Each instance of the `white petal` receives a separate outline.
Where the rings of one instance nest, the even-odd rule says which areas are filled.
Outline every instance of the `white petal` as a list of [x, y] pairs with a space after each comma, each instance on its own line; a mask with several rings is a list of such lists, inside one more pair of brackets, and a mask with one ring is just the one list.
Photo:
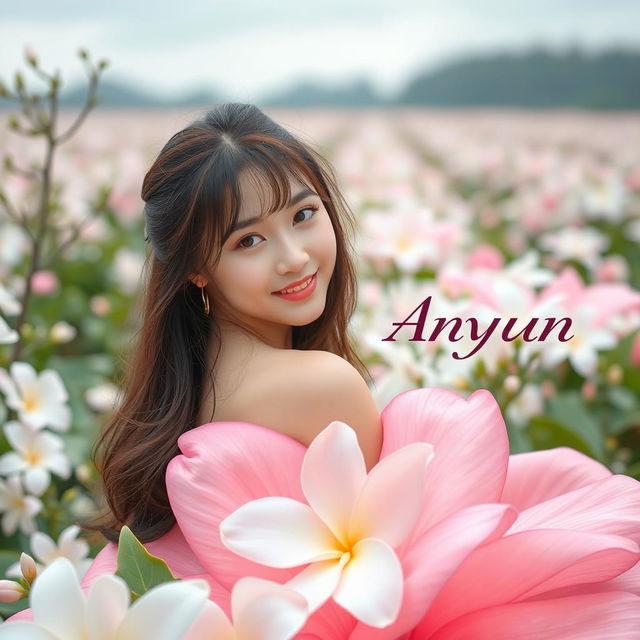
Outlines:
[[276, 497], [267, 497], [248, 502], [227, 517], [220, 523], [220, 536], [224, 545], [235, 553], [258, 563], [277, 568], [291, 567], [340, 556], [338, 542], [326, 526], [309, 506], [288, 498]]
[[0, 344], [12, 344], [18, 341], [19, 337], [18, 333], [10, 327], [3, 317], [0, 315]]
[[0, 369], [0, 389], [4, 394], [6, 399], [7, 405], [11, 408], [16, 410], [20, 407], [22, 402], [15, 383], [4, 369]]
[[10, 565], [5, 571], [5, 577], [11, 577], [22, 578], [22, 572], [20, 567], [20, 563], [19, 561]]
[[42, 503], [39, 499], [32, 496], [27, 496], [24, 500], [25, 504], [24, 509], [25, 514], [32, 516], [36, 515], [42, 508]]
[[290, 640], [305, 624], [308, 614], [307, 602], [304, 597], [294, 591], [276, 583], [256, 578], [246, 577], [237, 581], [232, 592], [232, 607], [234, 626], [237, 637], [244, 640]]
[[358, 444], [356, 433], [351, 427], [341, 421], [334, 421], [315, 437], [305, 453], [301, 469], [301, 483], [303, 492], [310, 506], [344, 545], [348, 545], [347, 530], [350, 515], [367, 477], [366, 468], [362, 452]]
[[15, 452], [10, 452], [0, 456], [0, 474], [6, 475], [23, 471], [27, 466], [25, 459], [22, 456]]
[[307, 567], [284, 585], [294, 590], [303, 596], [308, 603], [310, 613], [312, 613], [331, 597], [339, 582], [344, 565], [350, 558], [350, 554], [346, 553], [338, 559], [316, 562]]
[[44, 467], [36, 467], [34, 468], [28, 469], [25, 475], [25, 485], [28, 491], [39, 497], [48, 487], [50, 483], [50, 474]]
[[432, 445], [425, 443], [412, 443], [383, 458], [370, 472], [360, 497], [353, 512], [349, 527], [349, 539], [355, 541], [370, 537], [383, 540], [392, 547], [398, 547], [412, 531], [420, 515], [423, 501], [426, 467], [434, 455]]
[[49, 564], [56, 558], [58, 549], [53, 540], [47, 535], [42, 532], [38, 531], [32, 534], [30, 541], [31, 549], [36, 557], [44, 564]]
[[116, 633], [126, 614], [130, 603], [130, 594], [129, 589], [124, 580], [118, 576], [105, 574], [98, 577], [92, 584], [87, 595], [87, 602], [86, 609], [88, 636], [89, 640], [112, 640], [116, 638]]
[[3, 515], [2, 524], [2, 529], [5, 536], [9, 536], [13, 534], [16, 530], [19, 518], [19, 514], [15, 511], [8, 511]]
[[197, 579], [164, 583], [153, 588], [144, 594], [134, 603], [127, 613], [118, 631], [117, 640], [139, 640], [143, 638], [153, 638], [153, 640], [174, 640], [182, 637], [196, 619], [209, 595], [210, 588], [205, 580]]
[[214, 601], [207, 600], [196, 620], [189, 628], [187, 632], [183, 637], [183, 640], [224, 640], [237, 640], [237, 637], [231, 624], [224, 612]]
[[68, 401], [68, 394], [65, 388], [62, 380], [58, 372], [52, 369], [48, 369], [41, 372], [38, 381], [39, 394], [46, 404], [55, 405], [64, 403]]
[[72, 415], [70, 408], [67, 405], [60, 404], [51, 406], [48, 412], [48, 423], [51, 428], [63, 432], [68, 431], [71, 425]]
[[10, 368], [11, 375], [17, 386], [18, 391], [21, 397], [24, 397], [27, 393], [31, 393], [35, 390], [37, 383], [37, 375], [33, 366], [25, 362], [14, 362]]
[[74, 560], [78, 560], [86, 557], [89, 552], [89, 546], [86, 540], [77, 537], [80, 532], [80, 528], [76, 525], [71, 525], [62, 531], [58, 538], [57, 546], [61, 554]]
[[589, 377], [595, 372], [597, 365], [597, 353], [590, 348], [586, 347], [586, 348], [578, 350], [572, 353], [569, 358], [576, 371], [584, 377]]
[[65, 558], [58, 558], [38, 576], [33, 585], [30, 596], [34, 620], [48, 629], [61, 638], [78, 639], [86, 637], [85, 616], [85, 598], [82, 592], [77, 578], [77, 574], [71, 562]]
[[5, 425], [4, 430], [6, 436], [13, 449], [24, 453], [27, 449], [33, 440], [33, 432], [27, 427], [16, 421], [10, 421]]
[[47, 467], [53, 472], [60, 477], [66, 479], [70, 476], [71, 470], [70, 461], [64, 453], [57, 452], [52, 454], [47, 458], [46, 463]]
[[21, 408], [18, 413], [21, 421], [26, 425], [36, 430], [40, 430], [48, 424], [48, 415], [46, 411], [39, 409], [31, 410], [27, 411]]
[[[41, 626], [28, 621], [16, 621], [3, 624], [0, 629], [0, 638], [3, 640], [61, 640], [56, 636]], [[71, 638], [68, 640], [75, 640], [75, 638]]]
[[50, 452], [58, 452], [64, 450], [64, 441], [61, 437], [47, 431], [42, 431], [37, 434], [38, 442], [43, 450]]
[[399, 614], [403, 595], [403, 575], [400, 562], [393, 550], [385, 542], [372, 538], [359, 541], [353, 548], [351, 559], [344, 568], [340, 582], [333, 596], [334, 600], [359, 620], [373, 627], [380, 628], [393, 624]]

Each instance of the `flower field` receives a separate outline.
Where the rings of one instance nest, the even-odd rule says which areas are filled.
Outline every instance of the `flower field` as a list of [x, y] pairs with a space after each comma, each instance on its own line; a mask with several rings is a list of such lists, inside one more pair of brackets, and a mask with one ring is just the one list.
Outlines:
[[[465, 395], [484, 388], [494, 395], [506, 422], [511, 453], [567, 446], [581, 451], [616, 473], [640, 479], [640, 115], [572, 112], [384, 110], [271, 110], [268, 115], [313, 145], [331, 161], [358, 223], [354, 243], [359, 275], [359, 304], [352, 320], [352, 336], [375, 381], [372, 391], [380, 409], [400, 392], [423, 387], [443, 387]], [[29, 173], [43, 162], [43, 145], [16, 135], [6, 125], [9, 112], [0, 112], [0, 147], [13, 161], [0, 169], [0, 515], [1, 523], [0, 574], [18, 577], [20, 552], [32, 553], [42, 570], [60, 555], [70, 558], [80, 578], [102, 544], [97, 537], [80, 537], [73, 523], [94, 511], [100, 482], [89, 457], [98, 430], [118, 398], [117, 382], [137, 328], [140, 279], [147, 251], [139, 192], [144, 174], [166, 139], [201, 113], [112, 111], [98, 109], [57, 152], [53, 165], [49, 200], [52, 214], [38, 269], [31, 275], [29, 304], [21, 324], [22, 347], [18, 358], [13, 357], [37, 219], [41, 186]], [[3, 617], [27, 606], [24, 601], [0, 604]], [[561, 326], [540, 339], [548, 318], [567, 321]], [[71, 122], [73, 114], [61, 112], [60, 125]]]

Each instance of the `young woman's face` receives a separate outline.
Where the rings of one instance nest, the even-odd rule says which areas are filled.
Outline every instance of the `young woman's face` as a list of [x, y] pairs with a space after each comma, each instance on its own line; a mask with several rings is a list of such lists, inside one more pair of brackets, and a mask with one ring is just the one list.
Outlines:
[[[261, 197], [267, 207], [270, 194], [264, 192], [268, 187], [263, 183], [258, 184], [246, 171], [239, 178], [242, 204], [236, 228], [224, 244], [219, 262], [212, 274], [213, 283], [217, 292], [212, 299], [215, 306], [216, 295], [224, 297], [234, 316], [250, 326], [271, 342], [286, 342], [291, 326], [304, 326], [316, 320], [324, 310], [328, 285], [334, 269], [336, 257], [336, 238], [329, 216], [320, 198], [313, 189], [290, 178], [291, 203], [283, 209], [254, 222], [247, 221], [262, 214]], [[289, 296], [276, 293], [294, 286], [299, 280], [305, 280], [306, 289]]]

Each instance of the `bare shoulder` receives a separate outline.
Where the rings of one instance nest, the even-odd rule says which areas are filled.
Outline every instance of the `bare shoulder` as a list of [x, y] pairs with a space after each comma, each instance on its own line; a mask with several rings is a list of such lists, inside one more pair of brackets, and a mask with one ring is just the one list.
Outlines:
[[269, 369], [260, 378], [260, 383], [254, 391], [254, 398], [262, 401], [254, 405], [262, 417], [259, 423], [279, 430], [308, 446], [318, 433], [334, 420], [345, 422], [355, 430], [368, 470], [378, 461], [382, 437], [378, 411], [368, 386], [358, 371], [345, 359], [330, 352], [315, 350], [287, 350], [270, 359]]

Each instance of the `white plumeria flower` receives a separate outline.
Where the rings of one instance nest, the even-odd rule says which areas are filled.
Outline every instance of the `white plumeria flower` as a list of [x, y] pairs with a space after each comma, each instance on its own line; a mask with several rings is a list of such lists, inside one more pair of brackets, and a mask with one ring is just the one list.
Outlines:
[[572, 323], [569, 334], [574, 336], [565, 342], [555, 340], [538, 343], [542, 346], [541, 350], [543, 366], [549, 370], [563, 360], [568, 359], [576, 371], [585, 378], [592, 377], [596, 373], [598, 358], [598, 351], [611, 349], [618, 343], [614, 334], [607, 329], [594, 327], [593, 320], [596, 311], [590, 307], [580, 307], [571, 314]]
[[255, 562], [279, 568], [310, 564], [285, 585], [296, 590], [307, 599], [311, 614], [330, 597], [359, 620], [373, 627], [382, 628], [393, 623], [399, 614], [403, 593], [402, 567], [394, 549], [401, 545], [413, 530], [421, 509], [426, 466], [433, 456], [433, 447], [426, 443], [412, 443], [384, 458], [367, 474], [364, 459], [354, 430], [343, 422], [333, 421], [315, 438], [306, 451], [301, 468], [301, 485], [308, 505], [286, 497], [267, 497], [247, 502], [222, 521], [220, 528], [221, 541], [232, 551]]
[[609, 175], [602, 177], [595, 183], [588, 181], [584, 184], [581, 192], [585, 210], [587, 217], [594, 219], [602, 219], [614, 222], [623, 222], [626, 212], [625, 208], [629, 195], [624, 183], [620, 174], [612, 171]]
[[183, 637], [202, 609], [210, 591], [209, 586], [204, 580], [172, 581], [154, 587], [144, 594], [130, 606], [130, 591], [124, 580], [118, 576], [109, 574], [101, 575], [92, 584], [87, 594], [83, 593], [74, 566], [65, 558], [58, 558], [37, 577], [31, 590], [30, 600], [34, 622], [18, 621], [6, 623], [0, 627], [0, 640], [129, 640], [147, 638], [158, 640], [175, 640]]
[[508, 279], [524, 287], [532, 288], [547, 285], [554, 279], [555, 275], [553, 271], [545, 268], [539, 267], [540, 255], [537, 251], [530, 249], [521, 257], [508, 264], [505, 268], [496, 274]]
[[34, 429], [40, 429], [47, 426], [60, 431], [67, 431], [71, 423], [71, 411], [67, 405], [68, 395], [61, 378], [56, 371], [49, 369], [43, 371], [38, 375], [33, 367], [25, 362], [14, 362], [10, 367], [11, 377], [4, 369], [0, 369], [0, 390], [5, 394], [7, 406], [17, 411], [21, 422]]
[[581, 263], [590, 268], [595, 268], [601, 258], [601, 254], [607, 249], [610, 243], [610, 239], [595, 228], [589, 227], [580, 228], [569, 227], [551, 232], [540, 237], [539, 242], [540, 247], [550, 252], [561, 261], [574, 260]]
[[51, 328], [49, 336], [51, 341], [55, 343], [65, 343], [69, 342], [75, 338], [77, 334], [77, 331], [75, 327], [64, 321], [57, 321]]
[[514, 399], [510, 402], [506, 410], [506, 415], [516, 427], [524, 427], [533, 416], [542, 414], [544, 410], [544, 401], [542, 389], [539, 385], [531, 384], [525, 384]]
[[305, 625], [309, 614], [307, 603], [304, 597], [295, 591], [277, 583], [253, 577], [240, 578], [234, 585], [231, 594], [231, 608], [233, 624], [218, 605], [210, 599], [206, 602], [200, 615], [182, 640], [289, 640]]
[[107, 412], [114, 409], [118, 401], [118, 396], [120, 389], [115, 385], [109, 382], [106, 382], [90, 388], [85, 391], [84, 398], [91, 409], [97, 412]]
[[21, 303], [15, 298], [11, 292], [0, 283], [0, 311], [7, 315], [17, 315], [22, 309]]
[[51, 433], [32, 429], [16, 421], [9, 421], [4, 428], [5, 436], [15, 451], [10, 452], [0, 456], [0, 473], [6, 475], [24, 472], [26, 489], [35, 495], [40, 496], [48, 488], [51, 479], [50, 471], [65, 479], [69, 477], [71, 469], [69, 460], [64, 452], [64, 443], [61, 438]]
[[35, 529], [34, 517], [42, 508], [42, 503], [38, 498], [24, 495], [22, 485], [19, 476], [15, 475], [6, 479], [6, 482], [0, 479], [0, 512], [3, 512], [2, 523], [2, 530], [5, 536], [9, 536], [13, 534], [19, 525], [21, 531], [27, 534], [32, 533]]
[[12, 344], [18, 341], [19, 337], [18, 333], [9, 326], [2, 316], [0, 316], [0, 344]]
[[[77, 538], [80, 528], [76, 525], [71, 525], [63, 530], [60, 534], [57, 543], [42, 531], [37, 531], [31, 534], [30, 547], [35, 559], [40, 560], [35, 562], [38, 574], [59, 557], [65, 557], [74, 565], [79, 579], [82, 579], [92, 562], [88, 556], [90, 548], [86, 540]], [[7, 568], [5, 576], [20, 578], [22, 574], [19, 561]]]

